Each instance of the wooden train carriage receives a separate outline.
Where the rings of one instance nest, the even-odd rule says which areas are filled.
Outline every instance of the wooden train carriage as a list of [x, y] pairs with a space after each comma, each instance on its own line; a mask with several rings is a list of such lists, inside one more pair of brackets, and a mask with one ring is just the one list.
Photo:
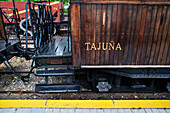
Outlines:
[[102, 67], [132, 67], [166, 67], [170, 67], [170, 0], [71, 0], [71, 29], [72, 45], [72, 49], [73, 65], [75, 66], [87, 68], [91, 66], [91, 68]]

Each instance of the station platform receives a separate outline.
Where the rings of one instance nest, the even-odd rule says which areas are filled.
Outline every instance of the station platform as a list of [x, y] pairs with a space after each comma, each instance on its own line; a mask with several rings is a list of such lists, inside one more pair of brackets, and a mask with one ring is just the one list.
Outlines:
[[11, 108], [42, 108], [46, 109], [51, 108], [64, 109], [68, 108], [66, 109], [145, 109], [152, 108], [150, 109], [157, 108], [166, 109], [170, 109], [170, 100], [0, 100], [0, 109]]
[[170, 100], [0, 100], [0, 113], [170, 113]]
[[17, 109], [0, 109], [0, 113], [170, 113], [170, 109], [39, 109], [31, 108], [33, 109], [29, 108], [30, 109], [26, 108], [28, 109], [24, 108], [19, 108]]

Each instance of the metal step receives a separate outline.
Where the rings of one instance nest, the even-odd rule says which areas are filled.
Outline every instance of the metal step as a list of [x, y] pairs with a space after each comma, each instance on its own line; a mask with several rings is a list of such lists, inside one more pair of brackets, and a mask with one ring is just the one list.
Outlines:
[[43, 65], [38, 67], [37, 68], [37, 69], [48, 68], [58, 68], [63, 69], [70, 68], [68, 69], [73, 68], [75, 68], [71, 65]]
[[42, 55], [34, 56], [32, 57], [36, 59], [39, 58], [64, 58], [71, 57], [73, 55], [70, 53], [66, 53], [68, 54], [58, 55]]
[[74, 70], [67, 69], [65, 70], [44, 70], [36, 71], [34, 72], [35, 76], [73, 76], [74, 74]]
[[41, 93], [47, 93], [62, 92], [80, 92], [80, 84], [78, 83], [60, 83], [56, 84], [36, 84], [36, 86], [35, 91]]

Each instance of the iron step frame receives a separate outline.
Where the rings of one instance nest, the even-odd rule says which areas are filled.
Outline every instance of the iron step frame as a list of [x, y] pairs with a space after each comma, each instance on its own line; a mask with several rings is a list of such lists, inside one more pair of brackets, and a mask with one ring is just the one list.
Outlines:
[[64, 92], [80, 92], [80, 84], [78, 83], [60, 83], [56, 84], [36, 84], [36, 86], [35, 91], [39, 93], [49, 93]]
[[68, 69], [63, 70], [65, 69], [61, 70], [46, 70], [34, 71], [35, 76], [73, 76], [74, 74], [74, 70]]

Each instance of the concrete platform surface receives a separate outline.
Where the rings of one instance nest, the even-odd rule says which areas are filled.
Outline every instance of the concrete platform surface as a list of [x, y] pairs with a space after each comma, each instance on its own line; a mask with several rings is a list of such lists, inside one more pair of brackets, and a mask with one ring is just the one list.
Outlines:
[[0, 109], [0, 113], [170, 113], [170, 109], [50, 109], [40, 108], [42, 109], [36, 108], [13, 108], [11, 109]]

